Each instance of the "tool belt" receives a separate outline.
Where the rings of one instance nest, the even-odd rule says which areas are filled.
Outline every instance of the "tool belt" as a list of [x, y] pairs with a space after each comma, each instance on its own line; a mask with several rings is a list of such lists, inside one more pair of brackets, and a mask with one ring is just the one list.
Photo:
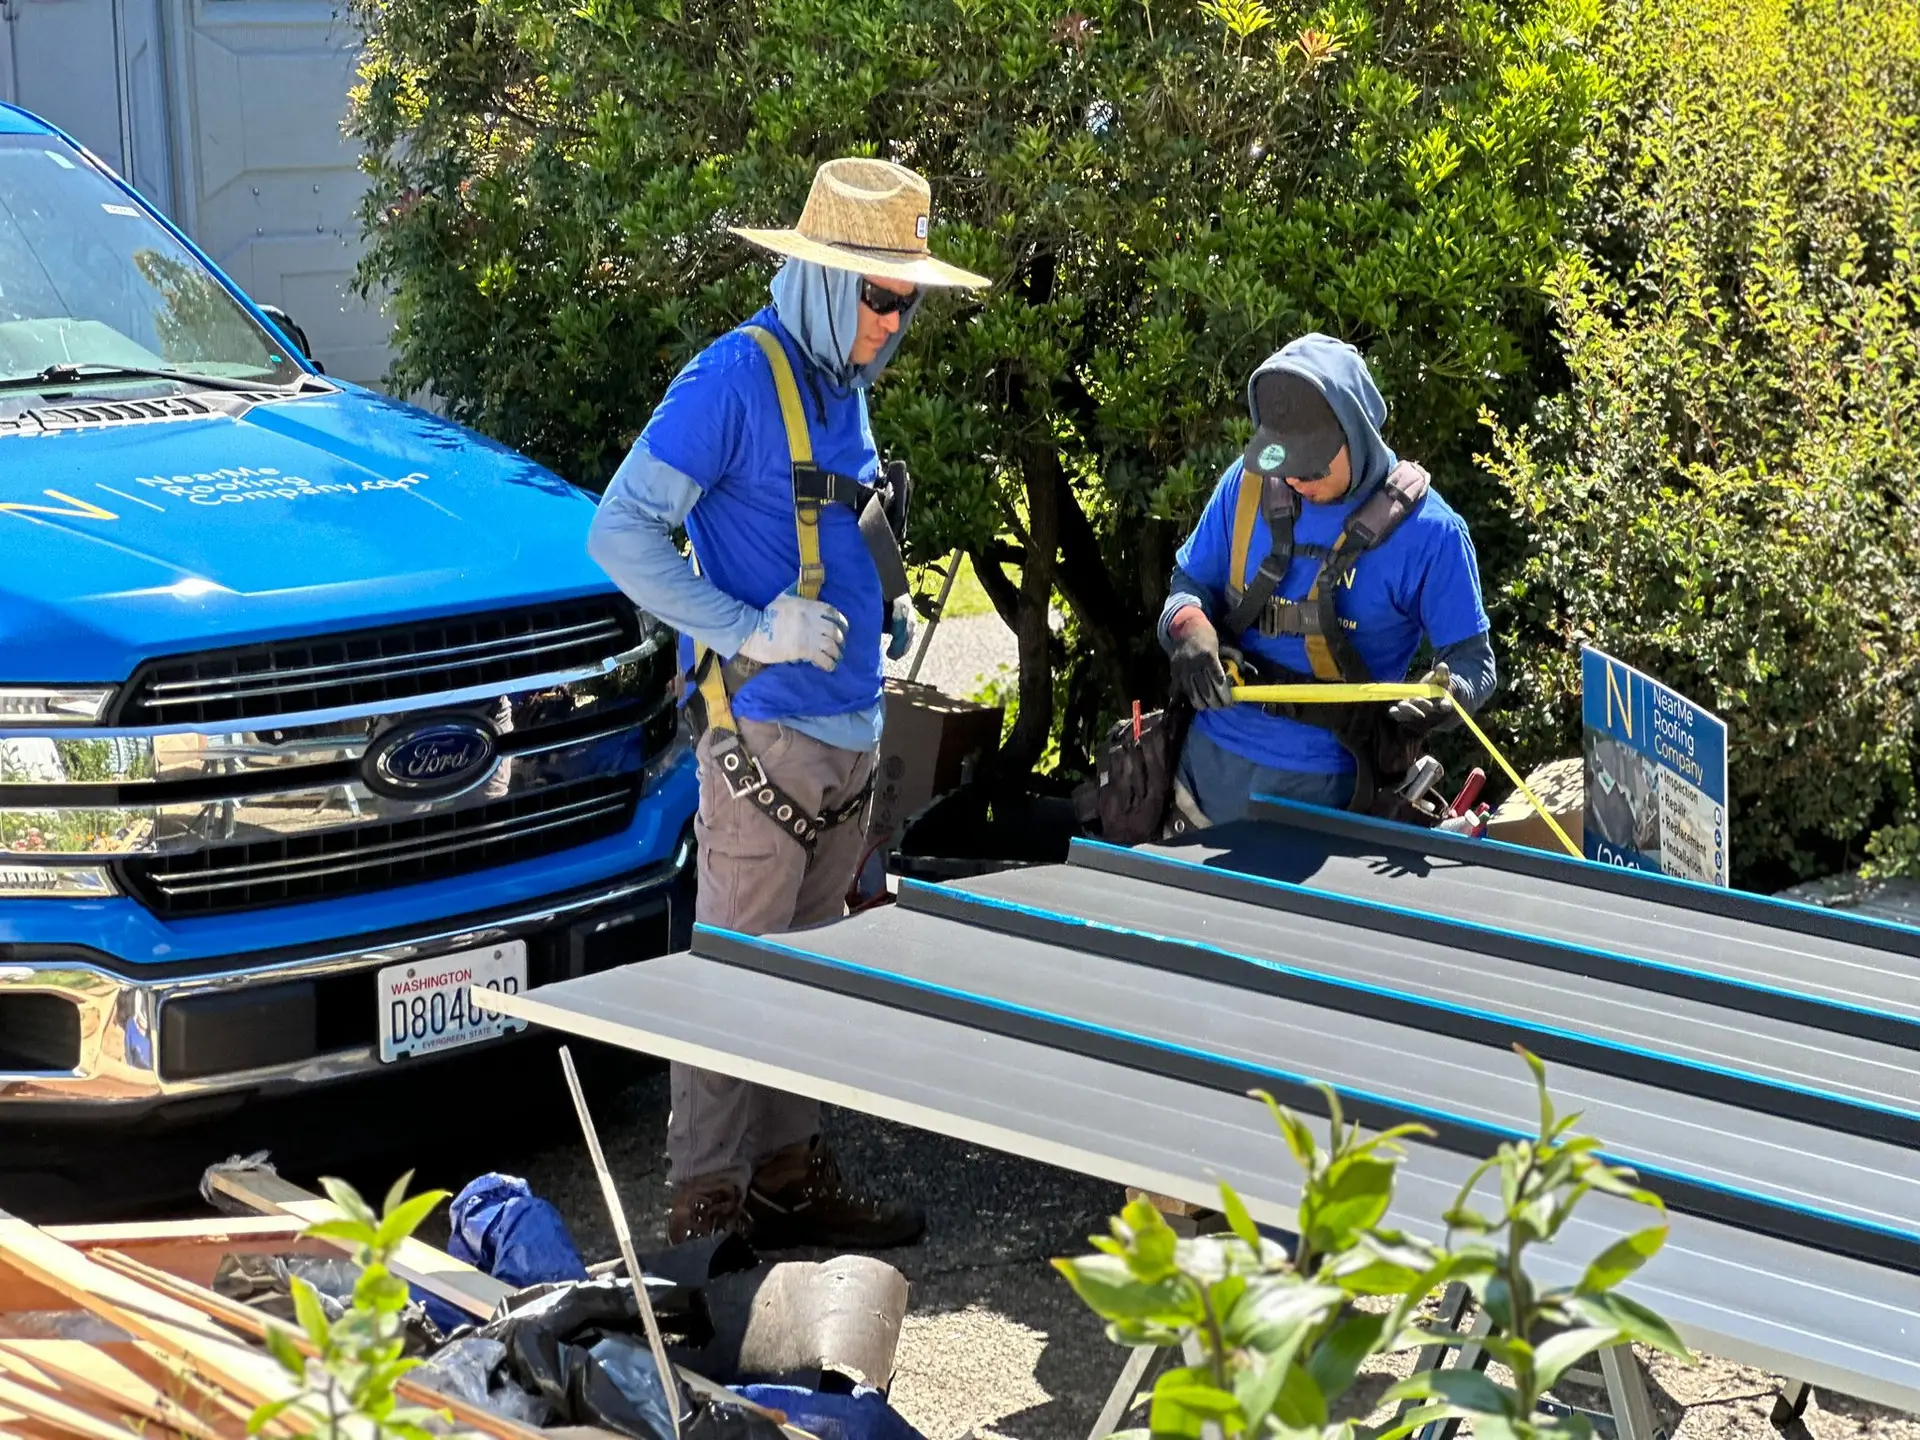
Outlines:
[[874, 777], [871, 773], [861, 792], [844, 804], [819, 814], [809, 809], [772, 781], [760, 760], [747, 747], [731, 711], [731, 696], [760, 666], [741, 658], [722, 663], [712, 650], [703, 650], [693, 678], [694, 687], [688, 706], [689, 721], [696, 744], [709, 730], [714, 731], [710, 751], [732, 798], [752, 804], [811, 854], [823, 833], [864, 816], [873, 796]]
[[[1424, 737], [1412, 733], [1391, 718], [1388, 705], [1376, 702], [1323, 704], [1264, 703], [1259, 706], [1262, 712], [1330, 731], [1355, 761], [1355, 786], [1348, 810], [1418, 826], [1433, 827], [1445, 818], [1442, 812], [1407, 800], [1398, 789], [1426, 751]], [[1233, 685], [1314, 683], [1314, 677], [1269, 664], [1257, 668], [1238, 652], [1223, 648], [1223, 658]]]

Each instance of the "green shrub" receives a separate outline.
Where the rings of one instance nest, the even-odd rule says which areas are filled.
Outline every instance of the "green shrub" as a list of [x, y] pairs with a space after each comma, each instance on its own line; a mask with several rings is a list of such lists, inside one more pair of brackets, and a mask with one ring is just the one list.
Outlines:
[[[1587, 642], [1644, 668], [1729, 720], [1735, 883], [1772, 886], [1848, 859], [1843, 846], [1902, 810], [1913, 825], [1912, 762], [1920, 688], [1920, 512], [1914, 442], [1920, 435], [1920, 9], [1906, 0], [1647, 0], [1628, 10], [1611, 59], [1620, 77], [1615, 146], [1587, 238], [1552, 281], [1572, 387], [1524, 430], [1494, 426], [1491, 465], [1532, 548], [1500, 607], [1510, 655], [1520, 662], [1509, 706], [1537, 753], [1570, 746], [1578, 723], [1578, 645]], [[1881, 846], [1894, 867], [1915, 848], [1911, 828]]]
[[[591, 484], [610, 474], [677, 366], [761, 303], [770, 265], [724, 231], [729, 223], [790, 223], [821, 159], [878, 152], [918, 168], [934, 183], [936, 248], [996, 280], [987, 296], [934, 302], [875, 398], [876, 432], [922, 482], [908, 549], [922, 563], [964, 544], [990, 600], [1020, 636], [1019, 711], [1006, 759], [1025, 769], [1061, 731], [1070, 760], [1128, 696], [1157, 700], [1166, 679], [1150, 634], [1178, 535], [1245, 434], [1244, 380], [1256, 362], [1296, 333], [1323, 328], [1366, 348], [1395, 407], [1394, 438], [1476, 515], [1470, 453], [1479, 406], [1517, 416], [1555, 373], [1543, 296], [1602, 75], [1589, 46], [1599, 0], [727, 0], [358, 0], [368, 46], [350, 125], [371, 153], [366, 282], [390, 293], [398, 322], [398, 386], [431, 387], [454, 415]], [[1049, 673], [1070, 652], [1077, 670], [1062, 727]], [[1057, 596], [1080, 643], [1072, 652], [1049, 634], [1045, 610]]]
[[[1690, 1362], [1690, 1353], [1666, 1321], [1616, 1289], [1663, 1247], [1668, 1233], [1662, 1201], [1598, 1155], [1599, 1141], [1572, 1133], [1579, 1116], [1556, 1114], [1538, 1058], [1519, 1050], [1535, 1076], [1541, 1122], [1535, 1136], [1509, 1141], [1472, 1173], [1445, 1217], [1444, 1247], [1387, 1227], [1404, 1138], [1430, 1134], [1420, 1125], [1401, 1126], [1363, 1139], [1327, 1087], [1331, 1145], [1323, 1151], [1302, 1121], [1262, 1094], [1304, 1175], [1293, 1252], [1262, 1235], [1232, 1187], [1220, 1186], [1229, 1234], [1180, 1241], [1149, 1200], [1134, 1200], [1093, 1243], [1100, 1254], [1055, 1263], [1119, 1345], [1194, 1346], [1193, 1363], [1161, 1374], [1150, 1393], [1148, 1429], [1124, 1432], [1125, 1440], [1203, 1436], [1211, 1424], [1228, 1440], [1400, 1440], [1434, 1423], [1464, 1417], [1477, 1435], [1515, 1440], [1591, 1440], [1586, 1417], [1544, 1415], [1539, 1403], [1574, 1363], [1603, 1348], [1637, 1342]], [[1367, 1427], [1350, 1392], [1368, 1359], [1424, 1343], [1458, 1345], [1459, 1334], [1423, 1326], [1424, 1302], [1450, 1282], [1465, 1286], [1490, 1323], [1481, 1343], [1507, 1373], [1505, 1381], [1471, 1367], [1419, 1372], [1385, 1391], [1382, 1402], [1409, 1401], [1405, 1413]], [[1617, 1240], [1591, 1261], [1574, 1284], [1544, 1287], [1528, 1272], [1529, 1249], [1554, 1243], [1580, 1201], [1595, 1190], [1644, 1205], [1658, 1222]], [[1476, 1206], [1498, 1199], [1491, 1215]]]

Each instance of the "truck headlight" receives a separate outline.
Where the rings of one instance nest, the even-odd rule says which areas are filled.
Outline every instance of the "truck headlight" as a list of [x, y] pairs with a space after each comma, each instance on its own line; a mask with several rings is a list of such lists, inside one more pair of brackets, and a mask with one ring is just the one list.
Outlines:
[[28, 865], [9, 863], [0, 853], [0, 899], [101, 899], [115, 897], [120, 892], [104, 866]]
[[50, 725], [90, 726], [99, 723], [115, 693], [113, 689], [89, 687], [56, 688], [0, 686], [0, 727], [22, 727]]

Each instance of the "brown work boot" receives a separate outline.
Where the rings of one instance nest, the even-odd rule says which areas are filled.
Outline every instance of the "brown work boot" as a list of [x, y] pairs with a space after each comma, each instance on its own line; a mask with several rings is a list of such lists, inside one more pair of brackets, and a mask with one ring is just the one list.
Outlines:
[[745, 1204], [755, 1247], [768, 1250], [821, 1247], [855, 1250], [880, 1250], [908, 1244], [918, 1239], [924, 1230], [924, 1217], [918, 1209], [903, 1202], [874, 1200], [849, 1191], [832, 1152], [818, 1138], [782, 1149], [760, 1165], [752, 1178]]
[[667, 1235], [669, 1245], [677, 1245], [726, 1231], [744, 1237], [750, 1227], [738, 1185], [729, 1180], [706, 1177], [671, 1188]]

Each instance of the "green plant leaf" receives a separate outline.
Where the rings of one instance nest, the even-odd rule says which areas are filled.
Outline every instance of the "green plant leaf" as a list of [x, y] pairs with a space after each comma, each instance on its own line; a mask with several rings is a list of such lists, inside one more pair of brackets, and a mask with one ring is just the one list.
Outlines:
[[355, 1246], [370, 1246], [374, 1240], [374, 1230], [361, 1222], [343, 1218], [314, 1223], [300, 1232], [306, 1238], [343, 1242]]
[[1222, 1199], [1223, 1211], [1234, 1234], [1258, 1254], [1262, 1248], [1263, 1238], [1241, 1199], [1232, 1187], [1223, 1182], [1219, 1187]]
[[1284, 1426], [1303, 1428], [1323, 1426], [1327, 1421], [1328, 1413], [1327, 1398], [1309, 1371], [1296, 1363], [1286, 1371], [1279, 1398], [1274, 1407], [1274, 1413]]
[[1390, 1319], [1389, 1315], [1362, 1311], [1349, 1314], [1321, 1340], [1306, 1361], [1306, 1367], [1323, 1397], [1333, 1398], [1345, 1395], [1365, 1361], [1383, 1348], [1386, 1328]]
[[1328, 1168], [1324, 1183], [1310, 1184], [1302, 1206], [1302, 1218], [1314, 1248], [1324, 1253], [1346, 1249], [1355, 1242], [1359, 1235], [1384, 1217], [1391, 1203], [1395, 1167], [1392, 1163], [1365, 1156], [1340, 1159]]
[[1244, 1297], [1222, 1321], [1222, 1330], [1231, 1345], [1267, 1353], [1274, 1352], [1290, 1342], [1303, 1327], [1318, 1323], [1345, 1301], [1345, 1293], [1336, 1287], [1306, 1283], [1290, 1273], [1253, 1276]]
[[390, 1249], [411, 1236], [418, 1227], [449, 1195], [446, 1191], [436, 1190], [423, 1193], [390, 1210], [377, 1228], [373, 1244], [378, 1248]]
[[308, 1364], [307, 1358], [290, 1334], [276, 1326], [268, 1329], [264, 1337], [267, 1348], [272, 1357], [297, 1381], [305, 1381]]
[[322, 1177], [321, 1184], [327, 1195], [346, 1216], [372, 1229], [377, 1230], [379, 1217], [375, 1215], [352, 1185], [335, 1177]]
[[1304, 1172], [1312, 1174], [1319, 1149], [1310, 1129], [1289, 1110], [1279, 1104], [1271, 1094], [1257, 1090], [1250, 1093], [1266, 1105], [1277, 1127], [1285, 1139], [1294, 1158]]
[[1664, 1319], [1643, 1305], [1616, 1291], [1596, 1294], [1578, 1293], [1568, 1299], [1567, 1306], [1593, 1326], [1613, 1326], [1625, 1338], [1651, 1347], [1691, 1364], [1695, 1359], [1678, 1335]]
[[390, 1217], [403, 1201], [414, 1177], [415, 1171], [409, 1170], [399, 1177], [390, 1188], [382, 1207], [381, 1214], [383, 1218]]
[[1537, 1386], [1543, 1390], [1551, 1389], [1565, 1371], [1584, 1357], [1617, 1342], [1621, 1332], [1610, 1326], [1593, 1326], [1559, 1332], [1535, 1347], [1533, 1360]]
[[1498, 1385], [1485, 1374], [1474, 1370], [1447, 1369], [1419, 1372], [1391, 1387], [1381, 1398], [1382, 1405], [1409, 1399], [1419, 1401], [1437, 1400], [1471, 1414], [1510, 1415], [1514, 1397], [1510, 1391]]
[[1602, 1292], [1611, 1290], [1635, 1272], [1658, 1252], [1664, 1244], [1670, 1229], [1665, 1225], [1644, 1229], [1614, 1242], [1587, 1267], [1578, 1288], [1585, 1291]]
[[290, 1282], [290, 1291], [298, 1323], [316, 1349], [325, 1349], [330, 1337], [330, 1325], [317, 1293], [312, 1284], [295, 1275]]
[[1184, 1278], [1176, 1277], [1150, 1283], [1139, 1280], [1125, 1261], [1105, 1254], [1053, 1262], [1081, 1298], [1097, 1314], [1110, 1321], [1145, 1322], [1175, 1330], [1198, 1323], [1202, 1316], [1198, 1289]]
[[282, 1415], [299, 1403], [299, 1396], [294, 1396], [273, 1401], [259, 1406], [250, 1413], [245, 1427], [248, 1435], [258, 1435]]

